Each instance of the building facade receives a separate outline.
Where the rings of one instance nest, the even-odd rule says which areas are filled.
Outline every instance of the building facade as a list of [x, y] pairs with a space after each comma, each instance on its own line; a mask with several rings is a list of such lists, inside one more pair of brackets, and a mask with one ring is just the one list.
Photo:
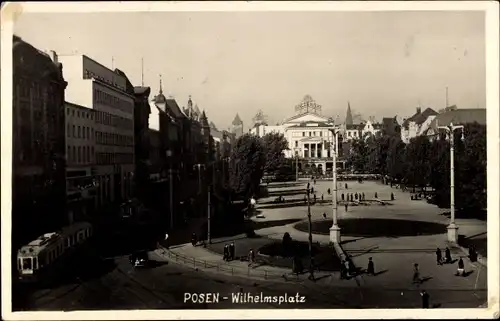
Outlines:
[[422, 133], [422, 135], [426, 135], [431, 139], [435, 139], [439, 137], [440, 129], [437, 127], [442, 126], [448, 126], [451, 122], [455, 125], [464, 125], [468, 124], [477, 123], [481, 125], [487, 125], [487, 114], [485, 108], [458, 109], [456, 106], [452, 106], [452, 108], [448, 108], [441, 111], [432, 121], [425, 132]]
[[66, 158], [67, 166], [66, 170], [67, 204], [68, 217], [70, 222], [77, 221], [85, 221], [90, 219], [93, 215], [96, 208], [96, 197], [97, 183], [94, 179], [92, 173], [92, 169], [95, 163], [95, 134], [94, 130], [95, 120], [95, 110], [67, 102], [65, 103], [66, 115], [65, 119], [66, 127]]
[[62, 65], [54, 54], [47, 54], [42, 52], [15, 35], [13, 41], [13, 111], [12, 115], [13, 127], [12, 187], [12, 208], [13, 246], [15, 247], [36, 237], [43, 233], [50, 232], [68, 223], [65, 206], [66, 191], [65, 172], [66, 163], [65, 158], [65, 111], [64, 107], [66, 82], [63, 76]]
[[94, 132], [95, 136], [94, 153], [94, 165], [92, 169], [92, 177], [97, 181], [96, 202], [98, 208], [103, 209], [121, 204], [129, 199], [133, 192], [134, 154], [134, 96], [127, 78], [120, 70], [112, 70], [84, 55], [70, 55], [66, 56], [60, 55], [59, 60], [67, 67], [68, 85], [66, 93], [66, 100], [71, 103], [90, 108], [94, 110]]
[[408, 144], [411, 139], [421, 135], [429, 129], [429, 127], [438, 114], [439, 113], [430, 108], [426, 108], [422, 113], [421, 107], [417, 107], [414, 115], [409, 118], [404, 120], [401, 129], [401, 138], [404, 143]]

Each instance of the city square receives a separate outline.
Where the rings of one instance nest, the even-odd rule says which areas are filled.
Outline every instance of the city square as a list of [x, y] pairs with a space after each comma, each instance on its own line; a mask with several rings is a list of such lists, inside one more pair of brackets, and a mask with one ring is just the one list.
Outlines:
[[[25, 313], [118, 311], [211, 311], [222, 317], [230, 310], [240, 310], [250, 316], [257, 309], [300, 311], [306, 309], [392, 311], [414, 309], [408, 317], [439, 310], [466, 309], [472, 313], [495, 313], [499, 303], [492, 300], [495, 244], [488, 244], [488, 226], [491, 222], [491, 193], [498, 186], [487, 176], [497, 170], [492, 164], [490, 105], [486, 109], [485, 17], [476, 12], [427, 14], [406, 12], [383, 13], [311, 12], [220, 12], [160, 11], [142, 15], [132, 11], [105, 16], [67, 13], [61, 21], [50, 12], [26, 12], [15, 22], [10, 41], [12, 48], [12, 153], [6, 177], [12, 177], [10, 200], [10, 229], [2, 228], [9, 241], [10, 262], [2, 262], [11, 299], [11, 317]], [[169, 41], [156, 41], [152, 51], [149, 35], [159, 33]], [[344, 29], [346, 21], [358, 24], [360, 29]], [[133, 39], [134, 50], [123, 39]], [[472, 80], [461, 81], [466, 73]]]

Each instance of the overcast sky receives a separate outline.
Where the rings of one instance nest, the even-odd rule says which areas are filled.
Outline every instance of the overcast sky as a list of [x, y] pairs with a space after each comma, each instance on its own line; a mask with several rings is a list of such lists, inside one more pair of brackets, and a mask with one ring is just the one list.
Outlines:
[[378, 121], [385, 116], [411, 116], [418, 104], [436, 109], [444, 108], [445, 102], [445, 87], [449, 86], [449, 103], [462, 108], [485, 108], [485, 37], [484, 14], [480, 12], [442, 12], [183, 12], [64, 14], [27, 13], [20, 16], [15, 26], [15, 33], [41, 50], [54, 50], [61, 54], [77, 53], [85, 54], [110, 68], [114, 57], [114, 67], [125, 71], [134, 85], [141, 85], [141, 58], [144, 58], [144, 82], [156, 95], [159, 87], [159, 74], [163, 75], [163, 87], [165, 94], [173, 95], [181, 106], [185, 106], [189, 95], [219, 128], [227, 128], [238, 111], [247, 128], [256, 111], [262, 109], [273, 124], [295, 113], [294, 108], [307, 93], [323, 106], [323, 114], [330, 116], [340, 115], [344, 120], [348, 100], [352, 109], [366, 117], [375, 116]]

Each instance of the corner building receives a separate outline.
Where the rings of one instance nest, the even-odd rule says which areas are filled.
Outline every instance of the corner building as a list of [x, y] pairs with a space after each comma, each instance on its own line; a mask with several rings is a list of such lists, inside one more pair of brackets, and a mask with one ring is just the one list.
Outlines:
[[108, 206], [119, 205], [131, 198], [133, 191], [134, 153], [134, 96], [127, 92], [127, 80], [123, 73], [116, 70], [112, 70], [84, 55], [74, 55], [64, 56], [60, 55], [59, 59], [64, 65], [69, 84], [66, 90], [66, 100], [71, 103], [90, 108], [94, 110], [94, 136], [95, 146], [93, 158], [92, 175], [96, 183], [96, 206], [104, 210]]

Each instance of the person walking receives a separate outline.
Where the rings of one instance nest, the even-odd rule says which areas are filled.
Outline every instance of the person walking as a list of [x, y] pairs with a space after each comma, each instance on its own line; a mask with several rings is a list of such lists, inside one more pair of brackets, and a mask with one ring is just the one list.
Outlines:
[[351, 198], [351, 202], [355, 201], [354, 200], [354, 196], [352, 193], [350, 196]]
[[465, 276], [465, 272], [463, 259], [461, 257], [458, 262], [458, 267], [457, 271], [456, 276]]
[[348, 189], [348, 185], [349, 184], [345, 183], [345, 189]]
[[327, 190], [328, 195], [332, 194], [331, 193], [331, 189], [329, 187]]
[[420, 294], [421, 295], [422, 303], [422, 308], [426, 309], [429, 308], [429, 294], [424, 290], [422, 290]]
[[321, 197], [321, 201], [324, 201], [324, 194], [322, 194]]
[[367, 270], [367, 274], [370, 275], [374, 276], [375, 275], [374, 268], [374, 263], [372, 259], [372, 257], [369, 257], [368, 267]]
[[223, 255], [223, 259], [224, 261], [228, 261], [229, 255], [229, 247], [226, 243], [224, 246]]
[[365, 198], [365, 194], [363, 191], [362, 195], [362, 199], [364, 202]]
[[437, 248], [436, 252], [434, 253], [436, 253], [436, 257], [437, 265], [442, 265], [442, 253], [440, 248]]
[[345, 197], [344, 198], [344, 193], [342, 193], [341, 196], [342, 201], [344, 201]]
[[450, 264], [452, 262], [451, 253], [450, 249], [447, 247], [446, 246], [445, 253], [445, 262], [446, 264]]
[[414, 265], [413, 272], [413, 276], [412, 283], [421, 283], [420, 275], [419, 266], [416, 262]]
[[348, 260], [345, 260], [344, 262], [344, 266], [346, 278], [349, 278], [350, 276], [350, 265]]
[[234, 260], [235, 256], [235, 247], [234, 242], [231, 242], [230, 246], [229, 244], [229, 256], [230, 260]]
[[348, 203], [345, 203], [345, 210], [347, 213], [348, 209]]

